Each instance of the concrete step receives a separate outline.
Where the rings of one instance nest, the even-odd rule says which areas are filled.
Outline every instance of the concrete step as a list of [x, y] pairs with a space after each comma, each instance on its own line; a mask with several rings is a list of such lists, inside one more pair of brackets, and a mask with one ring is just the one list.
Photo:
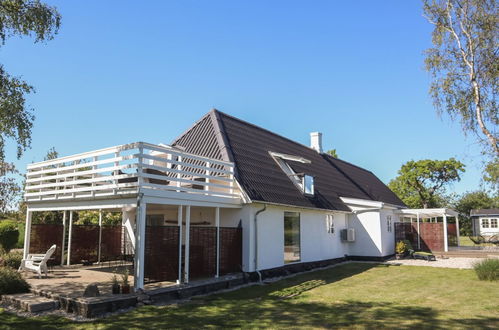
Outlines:
[[36, 313], [55, 310], [59, 308], [59, 302], [55, 300], [48, 298], [39, 296], [32, 293], [24, 293], [20, 294], [2, 295], [2, 302], [6, 304], [14, 307], [20, 310], [32, 313]]

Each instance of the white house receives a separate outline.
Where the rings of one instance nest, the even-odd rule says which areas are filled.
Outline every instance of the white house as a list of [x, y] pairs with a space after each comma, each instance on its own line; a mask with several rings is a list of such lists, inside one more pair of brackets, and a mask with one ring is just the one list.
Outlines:
[[[30, 252], [30, 233], [32, 212], [54, 210], [64, 211], [64, 223], [61, 227], [62, 246], [67, 250], [61, 254], [61, 264], [69, 264], [77, 250], [73, 225], [73, 212], [80, 210], [109, 210], [122, 212], [124, 230], [134, 257], [135, 288], [141, 288], [148, 279], [188, 282], [191, 278], [211, 276], [237, 271], [263, 273], [294, 267], [311, 267], [341, 261], [347, 257], [353, 259], [381, 260], [394, 254], [394, 224], [405, 204], [371, 172], [322, 152], [321, 133], [312, 133], [309, 147], [213, 109], [169, 145], [155, 145], [141, 142], [109, 148], [28, 165], [25, 199], [28, 207], [24, 254]], [[102, 256], [101, 246], [107, 241], [99, 231], [98, 259]]]
[[499, 235], [499, 209], [472, 209], [470, 214], [472, 221], [472, 225], [473, 235], [476, 236], [480, 235], [485, 237], [490, 236]]

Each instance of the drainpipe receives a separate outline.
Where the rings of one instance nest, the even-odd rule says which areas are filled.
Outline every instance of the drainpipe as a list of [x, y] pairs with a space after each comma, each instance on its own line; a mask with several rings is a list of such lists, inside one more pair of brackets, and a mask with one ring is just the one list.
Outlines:
[[254, 220], [254, 246], [255, 244], [254, 253], [254, 267], [259, 277], [259, 280], [261, 283], [262, 279], [261, 273], [258, 270], [258, 238], [257, 223], [257, 219], [258, 215], [266, 210], [267, 206], [268, 205], [264, 204], [263, 208], [259, 210], [255, 213]]

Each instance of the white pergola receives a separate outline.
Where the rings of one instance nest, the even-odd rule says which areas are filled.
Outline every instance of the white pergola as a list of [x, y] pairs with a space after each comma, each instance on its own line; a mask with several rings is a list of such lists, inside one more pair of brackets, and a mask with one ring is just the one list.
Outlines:
[[459, 225], [458, 212], [454, 210], [446, 208], [430, 208], [428, 209], [402, 209], [397, 212], [402, 216], [411, 218], [411, 223], [413, 218], [416, 218], [417, 223], [418, 239], [418, 248], [422, 247], [421, 246], [420, 237], [420, 221], [424, 219], [435, 219], [435, 223], [440, 216], [443, 220], [444, 252], [448, 251], [447, 223], [447, 217], [454, 217], [456, 222], [457, 245], [459, 246], [459, 241], [460, 237], [459, 230]]

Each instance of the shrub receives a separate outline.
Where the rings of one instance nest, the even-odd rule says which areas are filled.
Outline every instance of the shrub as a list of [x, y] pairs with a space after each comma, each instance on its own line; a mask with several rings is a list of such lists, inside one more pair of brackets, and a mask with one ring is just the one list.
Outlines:
[[30, 286], [22, 277], [17, 271], [9, 267], [0, 267], [0, 296], [5, 294], [24, 293], [29, 292]]
[[397, 254], [405, 254], [407, 250], [407, 246], [405, 242], [403, 241], [398, 241], [395, 249]]
[[5, 253], [0, 256], [0, 266], [3, 266], [12, 268], [17, 270], [19, 267], [21, 263], [21, 261], [23, 257], [23, 252], [21, 251], [10, 251], [9, 253]]
[[479, 262], [478, 262], [474, 265], [474, 269], [479, 279], [482, 280], [496, 281], [499, 280], [499, 259], [485, 259]]
[[19, 233], [16, 222], [9, 220], [4, 220], [0, 222], [0, 246], [7, 252], [11, 250], [18, 243]]

